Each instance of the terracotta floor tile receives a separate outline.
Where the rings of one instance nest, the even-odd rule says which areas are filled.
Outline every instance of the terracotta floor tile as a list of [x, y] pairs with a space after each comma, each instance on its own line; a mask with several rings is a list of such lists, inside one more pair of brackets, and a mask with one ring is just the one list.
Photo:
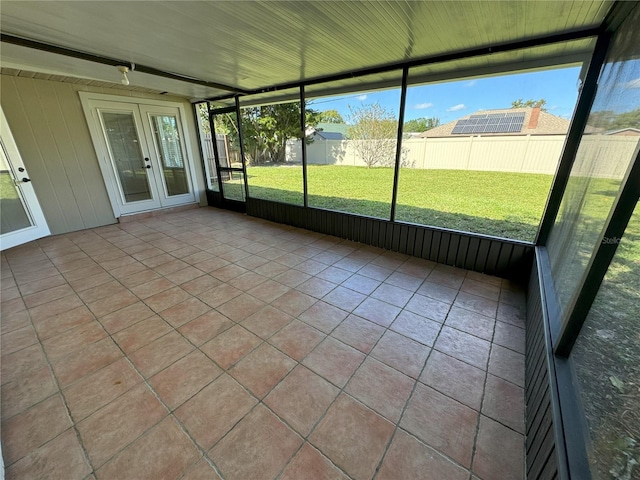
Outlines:
[[220, 281], [207, 274], [206, 274], [191, 280], [180, 285], [182, 289], [186, 291], [192, 295], [198, 295], [204, 292], [217, 286], [222, 285]]
[[215, 310], [211, 310], [203, 315], [181, 326], [178, 331], [198, 347], [221, 333], [235, 325], [235, 323]]
[[321, 343], [304, 359], [303, 364], [339, 387], [343, 387], [364, 359], [365, 357], [362, 353], [332, 338], [328, 337]]
[[498, 307], [497, 316], [497, 320], [503, 322], [511, 324], [517, 326], [521, 328], [525, 328], [526, 308], [521, 307], [517, 307], [507, 304], [499, 303]]
[[412, 257], [408, 259], [402, 264], [395, 269], [399, 272], [404, 273], [423, 280], [426, 279], [437, 264], [434, 262], [427, 260]]
[[364, 353], [369, 353], [374, 346], [385, 331], [383, 327], [357, 316], [352, 314], [339, 325], [331, 334], [331, 336], [338, 339]]
[[337, 286], [335, 283], [317, 277], [313, 277], [299, 285], [296, 289], [313, 297], [317, 298], [321, 298], [327, 294]]
[[475, 280], [475, 281], [492, 285], [501, 286], [502, 282], [501, 278], [481, 273], [473, 271], [468, 271], [466, 277], [468, 279]]
[[82, 420], [118, 397], [143, 380], [125, 360], [121, 359], [106, 367], [86, 377], [64, 390], [63, 393], [73, 419], [77, 422]]
[[39, 403], [27, 410], [3, 422], [2, 427], [2, 452], [5, 464], [9, 466], [69, 428], [72, 426], [65, 409], [60, 395], [54, 395]]
[[[275, 261], [290, 268], [292, 268], [301, 263], [305, 261], [308, 257], [299, 255], [295, 253], [287, 253], [275, 258]], [[325, 261], [321, 263], [326, 263]]]
[[142, 302], [136, 302], [124, 308], [100, 318], [99, 321], [107, 331], [111, 334], [118, 332], [156, 314]]
[[207, 273], [210, 273], [221, 268], [230, 264], [230, 262], [222, 258], [214, 256], [214, 257], [208, 260], [201, 261], [195, 264], [197, 268]]
[[406, 255], [395, 252], [384, 251], [384, 253], [372, 260], [371, 263], [388, 268], [394, 270], [402, 265], [407, 258]]
[[505, 425], [519, 433], [524, 434], [524, 389], [498, 377], [488, 374], [485, 390], [486, 391], [482, 407], [482, 414]]
[[247, 293], [256, 298], [266, 303], [270, 303], [290, 290], [290, 288], [274, 280], [269, 279], [248, 290]]
[[355, 291], [341, 286], [336, 287], [336, 288], [323, 298], [323, 302], [329, 303], [339, 308], [350, 312], [357, 308], [367, 297], [366, 296]]
[[2, 356], [5, 356], [32, 345], [38, 342], [35, 329], [30, 325], [26, 326], [8, 333], [4, 333], [0, 338], [1, 346], [1, 352]]
[[459, 289], [464, 281], [465, 274], [460, 272], [456, 270], [445, 270], [436, 268], [431, 272], [427, 278], [429, 282], [440, 284], [440, 285], [455, 289]]
[[170, 261], [153, 268], [153, 270], [162, 275], [168, 275], [183, 269], [190, 265], [181, 260], [173, 258], [174, 259]]
[[213, 308], [216, 308], [221, 305], [242, 294], [242, 291], [227, 284], [223, 284], [210, 288], [197, 295], [198, 298]]
[[31, 325], [31, 319], [27, 310], [22, 310], [17, 312], [9, 313], [3, 312], [0, 306], [0, 314], [1, 318], [0, 325], [0, 330], [3, 334], [11, 332]]
[[199, 454], [195, 446], [187, 437], [173, 418], [167, 418], [125, 449], [96, 472], [99, 479], [120, 479], [124, 480], [151, 479], [173, 479], [182, 478], [182, 474], [199, 458]]
[[202, 351], [224, 369], [227, 369], [234, 364], [261, 343], [260, 338], [256, 336], [241, 326], [237, 325], [220, 334], [200, 347]]
[[324, 339], [326, 335], [304, 323], [297, 320], [294, 320], [284, 327], [277, 333], [269, 339], [269, 342], [295, 360], [300, 361], [319, 343]]
[[76, 425], [93, 465], [98, 468], [124, 447], [160, 421], [168, 413], [146, 385], [141, 383]]
[[290, 288], [294, 288], [312, 277], [312, 276], [299, 270], [291, 269], [290, 270], [286, 270], [274, 276], [273, 280], [278, 282]]
[[[24, 296], [36, 293], [41, 291], [50, 289], [67, 283], [65, 279], [62, 275], [59, 274], [29, 283], [24, 284], [20, 286], [20, 293]], [[3, 288], [7, 283], [3, 278], [2, 282]]]
[[272, 302], [272, 305], [280, 310], [293, 316], [298, 316], [312, 306], [316, 301], [316, 299], [308, 295], [294, 290], [291, 290]]
[[200, 351], [194, 351], [152, 377], [148, 380], [158, 395], [172, 411], [181, 405], [208, 384], [217, 378], [223, 371]]
[[247, 355], [228, 371], [237, 381], [259, 398], [264, 397], [288, 372], [294, 368], [296, 362], [271, 346], [265, 343]]
[[500, 286], [491, 284], [491, 283], [475, 280], [471, 278], [466, 278], [459, 291], [483, 297], [490, 300], [498, 301], [500, 294]]
[[268, 338], [283, 327], [293, 320], [293, 317], [271, 306], [266, 306], [241, 322], [243, 326], [253, 333], [264, 339]]
[[238, 265], [246, 269], [251, 270], [255, 270], [255, 268], [259, 267], [269, 262], [269, 260], [261, 256], [253, 254], [251, 254], [235, 262], [237, 266]]
[[[163, 253], [161, 249], [149, 249], [149, 251], [144, 254], [137, 254], [133, 256], [135, 257], [148, 267], [152, 269], [170, 261], [174, 260], [175, 258], [167, 253]], [[153, 253], [157, 253], [157, 255], [150, 255]]]
[[496, 422], [484, 416], [481, 416], [472, 471], [482, 478], [492, 478], [522, 480], [524, 476], [523, 468], [524, 460], [524, 440], [523, 436]]
[[62, 358], [75, 352], [106, 337], [107, 333], [102, 327], [99, 322], [92, 320], [67, 331], [63, 333], [47, 339], [42, 342], [43, 347], [48, 357], [52, 363], [58, 362]]
[[355, 314], [379, 325], [387, 327], [393, 322], [400, 312], [401, 309], [388, 303], [372, 298], [366, 298], [354, 311]]
[[222, 480], [221, 478], [206, 460], [202, 459], [185, 474], [180, 480]]
[[[74, 293], [73, 289], [68, 284], [64, 284], [49, 289], [40, 291], [23, 297], [25, 304], [27, 308], [32, 308], [54, 300], [63, 298]], [[3, 299], [10, 300], [3, 295]], [[17, 294], [14, 298], [20, 297]], [[17, 288], [15, 293], [18, 293]]]
[[416, 291], [421, 295], [438, 300], [442, 302], [452, 304], [458, 294], [458, 289], [446, 287], [437, 283], [428, 282], [424, 282], [420, 288]]
[[434, 321], [407, 311], [402, 311], [398, 316], [391, 326], [390, 329], [425, 345], [432, 346], [441, 328], [440, 324]]
[[414, 292], [419, 288], [423, 281], [423, 278], [419, 278], [403, 273], [396, 271], [385, 280], [385, 283], [392, 285]]
[[156, 315], [154, 315], [114, 334], [113, 338], [127, 355], [139, 349], [171, 331], [171, 326], [166, 323], [163, 319]]
[[85, 458], [83, 450], [78, 442], [76, 434], [73, 430], [69, 429], [54, 439], [40, 447], [31, 451], [28, 455], [9, 467], [6, 472], [7, 478], [24, 479], [47, 479], [84, 480], [92, 470]]
[[413, 379], [371, 358], [367, 358], [353, 376], [347, 385], [345, 391], [392, 422], [397, 423], [415, 383]]
[[295, 270], [296, 269], [310, 275], [314, 276], [318, 274], [327, 268], [327, 265], [321, 262], [312, 259], [308, 259], [295, 266]]
[[203, 449], [208, 450], [220, 440], [232, 427], [252, 409], [258, 401], [227, 374], [223, 374], [176, 410], [175, 415], [184, 425], [194, 439]]
[[526, 307], [526, 298], [524, 292], [520, 288], [512, 289], [506, 288], [502, 288], [499, 301], [502, 303], [511, 305], [520, 308]]
[[[67, 312], [73, 309], [84, 305], [80, 298], [76, 295], [70, 295], [63, 298], [46, 303], [33, 308], [29, 309], [29, 314], [34, 322], [45, 320], [59, 314]], [[5, 308], [3, 304], [3, 312]]]
[[329, 333], [350, 314], [339, 308], [321, 301], [319, 301], [312, 306], [306, 311], [299, 315], [299, 319], [325, 333]]
[[470, 467], [477, 419], [477, 412], [430, 388], [418, 383], [400, 423], [400, 426], [416, 436], [430, 446], [447, 455], [465, 467]]
[[152, 281], [160, 278], [160, 275], [152, 270], [147, 268], [147, 269], [137, 272], [134, 274], [119, 279], [120, 283], [121, 283], [126, 287], [131, 289], [131, 288], [148, 283]]
[[460, 292], [456, 298], [454, 305], [490, 317], [495, 318], [499, 302], [464, 292]]
[[17, 377], [10, 381], [3, 377], [2, 379], [3, 383], [0, 391], [2, 408], [2, 418], [8, 418], [20, 413], [39, 402], [52, 395], [58, 391], [48, 365], [46, 365]]
[[86, 307], [82, 306], [66, 312], [49, 318], [45, 320], [34, 323], [38, 335], [41, 340], [45, 340], [85, 324], [95, 320], [94, 316]]
[[175, 286], [174, 284], [165, 278], [159, 277], [148, 282], [140, 284], [131, 288], [131, 290], [135, 295], [144, 300], [155, 295], [170, 289]]
[[441, 352], [461, 360], [486, 371], [491, 343], [487, 341], [461, 331], [444, 326], [441, 331], [434, 348]]
[[522, 354], [525, 354], [525, 329], [506, 323], [497, 321], [496, 324], [494, 342], [499, 345], [510, 349]]
[[269, 260], [274, 260], [278, 258], [287, 253], [285, 250], [278, 248], [272, 247], [270, 247], [260, 252], [260, 256], [261, 256]]
[[228, 282], [240, 276], [248, 271], [248, 270], [237, 265], [231, 264], [218, 269], [211, 271], [210, 274], [212, 276], [223, 282]]
[[144, 301], [150, 308], [156, 312], [161, 312], [188, 299], [191, 295], [179, 287], [174, 287], [172, 288], [147, 298]]
[[484, 316], [475, 312], [454, 306], [450, 311], [445, 322], [445, 325], [489, 341], [493, 340], [494, 327], [496, 323], [493, 318]]
[[316, 449], [306, 442], [284, 471], [280, 478], [282, 480], [346, 480], [349, 479]]
[[418, 378], [422, 370], [431, 349], [424, 345], [411, 339], [390, 330], [387, 330], [371, 352], [371, 356], [412, 378]]
[[358, 274], [366, 276], [382, 282], [392, 274], [393, 270], [378, 265], [372, 264], [366, 265], [358, 271]]
[[350, 258], [347, 256], [334, 263], [334, 266], [354, 273], [358, 271], [366, 265], [366, 261]]
[[339, 467], [356, 480], [372, 478], [394, 429], [393, 424], [384, 419], [371, 410], [342, 393], [338, 398], [321, 421], [308, 440]]
[[106, 272], [95, 274], [88, 277], [75, 280], [71, 280], [67, 283], [77, 292], [81, 292], [87, 289], [94, 288], [103, 285], [112, 281], [113, 280], [113, 276]]
[[[210, 455], [226, 479], [231, 480], [242, 480], [258, 478], [274, 478], [284, 467], [302, 443], [302, 439], [291, 430], [263, 406], [258, 406], [248, 415], [221, 441], [211, 450]], [[238, 455], [238, 450], [244, 454]]]
[[206, 313], [212, 309], [209, 306], [193, 296], [186, 300], [160, 312], [160, 316], [175, 328], [177, 328], [190, 321]]
[[358, 274], [354, 274], [342, 283], [343, 286], [350, 289], [358, 292], [362, 294], [368, 295], [372, 293], [379, 285], [380, 287], [381, 282], [370, 277]]
[[53, 365], [54, 372], [61, 386], [64, 387], [122, 358], [122, 354], [111, 338], [105, 338], [67, 356], [60, 362]]
[[404, 307], [413, 295], [413, 292], [401, 288], [387, 283], [382, 283], [370, 296], [401, 308]]
[[494, 344], [492, 348], [491, 355], [489, 362], [489, 373], [493, 374], [519, 386], [524, 388], [524, 355]]
[[383, 480], [409, 479], [422, 480], [467, 480], [468, 472], [445, 457], [435, 450], [422, 443], [414, 437], [401, 430], [398, 430], [384, 459], [376, 479]]
[[482, 399], [486, 374], [485, 371], [437, 351], [433, 351], [429, 358], [425, 369], [420, 378], [420, 381], [433, 388], [476, 410], [480, 410]]
[[137, 302], [138, 298], [130, 292], [126, 291], [125, 292], [112, 296], [104, 298], [95, 302], [88, 304], [89, 309], [99, 318], [113, 312]]
[[195, 348], [191, 344], [178, 333], [173, 331], [136, 351], [129, 356], [130, 359], [142, 374], [147, 378], [161, 370], [181, 358]]
[[246, 291], [250, 290], [268, 280], [267, 277], [261, 275], [250, 271], [243, 274], [230, 280], [228, 283], [233, 286], [241, 290]]
[[299, 365], [279, 384], [274, 388], [264, 400], [265, 404], [303, 436], [307, 435], [315, 424], [325, 412], [339, 393], [338, 389], [319, 376], [303, 366]]
[[260, 310], [265, 306], [265, 303], [247, 294], [244, 293], [217, 307], [218, 311], [235, 322], [240, 322], [244, 320]]
[[406, 305], [406, 310], [431, 319], [440, 323], [444, 322], [448, 312], [451, 307], [450, 304], [417, 294], [416, 293]]
[[18, 297], [10, 300], [3, 301], [1, 305], [1, 310], [3, 319], [6, 315], [26, 310], [26, 306], [22, 297]]
[[35, 344], [10, 354], [4, 355], [0, 362], [0, 376], [2, 384], [13, 381], [18, 381], [21, 377], [29, 375], [32, 372], [47, 366], [48, 364], [40, 344]]

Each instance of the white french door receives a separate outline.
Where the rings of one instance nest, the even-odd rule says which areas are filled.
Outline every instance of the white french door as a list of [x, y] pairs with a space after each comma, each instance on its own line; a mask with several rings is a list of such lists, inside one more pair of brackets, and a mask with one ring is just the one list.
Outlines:
[[174, 106], [152, 105], [83, 98], [83, 103], [109, 195], [117, 216], [196, 202], [195, 198], [187, 146], [185, 142], [180, 109]]
[[32, 182], [24, 165], [3, 111], [0, 109], [0, 251], [49, 235], [50, 231], [34, 190]]

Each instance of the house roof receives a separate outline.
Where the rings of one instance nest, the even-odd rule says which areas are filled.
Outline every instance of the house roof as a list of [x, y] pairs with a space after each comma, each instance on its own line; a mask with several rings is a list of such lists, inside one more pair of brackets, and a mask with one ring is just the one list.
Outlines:
[[[454, 121], [439, 126], [422, 133], [420, 136], [428, 138], [447, 137], [481, 136], [507, 136], [530, 135], [566, 135], [570, 124], [569, 120], [556, 116], [543, 111], [539, 111], [538, 121], [530, 122], [535, 109], [533, 108], [510, 108], [507, 109], [481, 110], [460, 118]], [[493, 133], [453, 134], [452, 132], [458, 121], [468, 119], [473, 115], [504, 113], [514, 113], [521, 112], [525, 114], [521, 129], [517, 132], [499, 133]]]
[[[422, 82], [583, 62], [591, 56], [595, 35], [613, 6], [622, 3], [609, 0], [571, 0], [551, 2], [524, 2], [517, 0], [494, 2], [454, 2], [449, 1], [403, 2], [391, 0], [335, 2], [309, 0], [305, 1], [181, 2], [174, 1], [132, 2], [81, 2], [59, 1], [2, 2], [0, 25], [2, 32], [2, 63], [5, 68], [67, 77], [70, 83], [77, 77], [120, 84], [116, 65], [135, 66], [129, 74], [130, 88], [145, 87], [196, 99], [220, 97], [249, 92], [266, 98], [302, 82], [309, 83], [332, 75], [341, 77], [330, 85], [308, 85], [308, 97], [338, 90], [350, 91], [400, 85], [401, 73], [383, 69], [402, 62], [426, 62], [411, 71], [411, 82]], [[471, 52], [469, 56], [443, 62], [451, 52]], [[233, 104], [233, 99], [220, 98], [220, 103]], [[365, 78], [356, 74], [368, 70], [372, 73]], [[513, 49], [500, 49], [511, 44]]]
[[348, 137], [348, 131], [349, 125], [342, 123], [332, 123], [322, 122], [317, 124], [316, 130], [323, 135], [332, 134], [340, 134], [340, 139]]

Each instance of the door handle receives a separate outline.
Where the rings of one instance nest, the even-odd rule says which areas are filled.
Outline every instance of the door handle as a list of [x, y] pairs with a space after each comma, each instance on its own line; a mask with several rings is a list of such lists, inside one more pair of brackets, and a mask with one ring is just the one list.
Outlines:
[[31, 179], [24, 177], [23, 177], [21, 181], [25, 183], [30, 182], [31, 182]]
[[150, 169], [151, 167], [151, 165], [146, 165], [145, 168]]

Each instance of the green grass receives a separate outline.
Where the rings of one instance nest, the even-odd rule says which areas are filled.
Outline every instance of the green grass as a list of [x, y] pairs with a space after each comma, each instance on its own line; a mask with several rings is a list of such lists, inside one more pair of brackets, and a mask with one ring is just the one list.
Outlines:
[[[552, 181], [552, 175], [446, 170], [433, 170], [403, 169], [400, 176], [396, 220], [529, 241], [534, 239]], [[389, 219], [393, 180], [393, 169], [340, 166], [326, 166], [310, 165], [308, 169], [309, 206], [317, 207], [386, 219]], [[302, 167], [279, 166], [275, 167], [247, 167], [250, 196], [257, 198], [301, 205], [303, 201], [302, 194]]]

